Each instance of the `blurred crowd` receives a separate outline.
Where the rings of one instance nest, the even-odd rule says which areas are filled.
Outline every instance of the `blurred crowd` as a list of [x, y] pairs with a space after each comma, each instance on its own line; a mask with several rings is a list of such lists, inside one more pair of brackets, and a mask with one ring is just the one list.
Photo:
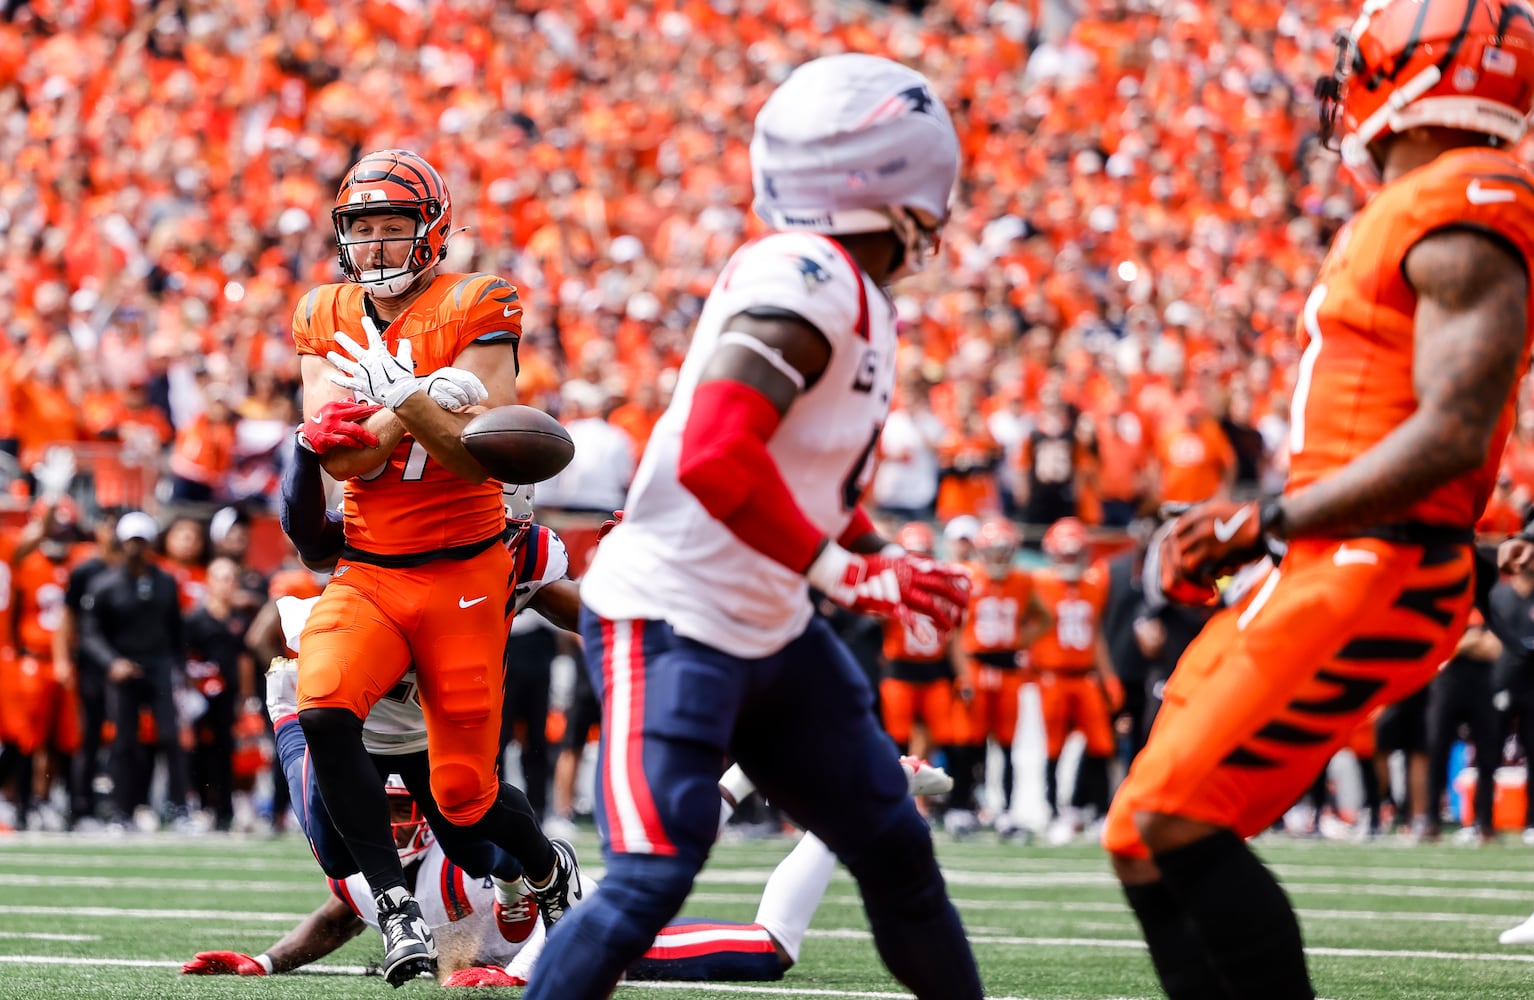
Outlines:
[[884, 52], [920, 65], [955, 110], [965, 167], [939, 261], [896, 291], [907, 347], [875, 501], [893, 512], [1007, 513], [1041, 525], [1066, 512], [1117, 526], [1154, 501], [1279, 488], [1300, 308], [1327, 241], [1361, 196], [1317, 142], [1311, 80], [1332, 62], [1331, 32], [1356, 5], [1342, 0], [1055, 0], [1047, 32], [1037, 2], [938, 0], [915, 12], [819, 0], [665, 0], [618, 4], [424, 0], [38, 0], [10, 5], [0, 35], [0, 439], [27, 475], [50, 441], [120, 442], [135, 469], [158, 460], [160, 495], [195, 501], [270, 498], [293, 414], [296, 368], [287, 333], [291, 305], [307, 285], [337, 278], [329, 209], [341, 172], [367, 148], [414, 147], [442, 168], [462, 231], [451, 240], [449, 267], [500, 272], [522, 288], [525, 329], [522, 398], [559, 414], [618, 427], [637, 455], [664, 404], [701, 298], [731, 250], [755, 233], [746, 150], [754, 115], [770, 88], [797, 62], [841, 48]]

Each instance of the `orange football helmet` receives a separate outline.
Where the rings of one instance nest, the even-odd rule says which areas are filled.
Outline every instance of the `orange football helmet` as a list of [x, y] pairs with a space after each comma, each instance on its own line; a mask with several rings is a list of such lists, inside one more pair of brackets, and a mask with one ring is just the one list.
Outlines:
[[1043, 551], [1054, 569], [1062, 578], [1070, 580], [1081, 579], [1090, 563], [1091, 555], [1087, 530], [1083, 522], [1074, 517], [1066, 517], [1058, 520], [1046, 531], [1042, 544]]
[[924, 522], [914, 521], [905, 524], [898, 531], [895, 537], [895, 543], [912, 555], [931, 556], [936, 552], [936, 539], [932, 526]]
[[1517, 143], [1527, 131], [1527, 117], [1534, 108], [1534, 8], [1525, 0], [1367, 0], [1352, 27], [1337, 32], [1337, 60], [1332, 74], [1317, 81], [1315, 92], [1321, 103], [1321, 137], [1340, 152], [1347, 166], [1364, 179], [1378, 181], [1381, 165], [1375, 143], [1381, 138], [1421, 126], [1437, 126], [1484, 134], [1492, 145]]
[[[340, 267], [346, 278], [383, 297], [399, 296], [411, 286], [423, 272], [444, 258], [452, 220], [449, 194], [440, 175], [423, 157], [411, 151], [394, 149], [369, 153], [352, 166], [342, 181], [332, 213]], [[400, 214], [416, 221], [416, 232], [408, 238], [412, 245], [403, 266], [365, 269], [353, 258], [352, 247], [395, 241], [391, 238], [351, 239], [351, 221], [365, 215]]]
[[997, 518], [984, 521], [976, 532], [974, 542], [978, 558], [992, 577], [1002, 578], [1010, 571], [1021, 541], [1018, 531], [1009, 520]]

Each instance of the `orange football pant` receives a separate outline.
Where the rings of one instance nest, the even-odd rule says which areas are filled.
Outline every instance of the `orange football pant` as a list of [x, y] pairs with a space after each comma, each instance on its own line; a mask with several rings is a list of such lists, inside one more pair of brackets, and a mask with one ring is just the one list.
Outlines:
[[909, 745], [914, 722], [920, 720], [927, 728], [932, 744], [939, 746], [951, 744], [956, 701], [951, 678], [945, 678], [922, 682], [886, 678], [881, 681], [880, 692], [883, 717], [886, 731], [897, 744]]
[[82, 727], [78, 698], [74, 688], [60, 683], [56, 678], [51, 658], [7, 654], [0, 658], [0, 740], [29, 755], [40, 750], [49, 749], [65, 754], [73, 754], [79, 750], [82, 740]]
[[499, 747], [506, 639], [514, 557], [499, 542], [468, 560], [437, 560], [415, 568], [386, 568], [343, 560], [314, 607], [300, 638], [298, 708], [346, 708], [362, 719], [414, 663], [427, 730], [432, 792], [445, 817], [459, 826], [476, 822], [487, 811], [500, 790], [495, 768]]
[[1147, 743], [1112, 802], [1102, 840], [1109, 851], [1123, 856], [1148, 857], [1134, 820], [1137, 813], [1162, 813], [1218, 825], [1247, 838], [1265, 829], [1297, 799], [1373, 710], [1406, 697], [1431, 679], [1463, 633], [1472, 600], [1473, 554], [1467, 545], [1414, 546], [1369, 539], [1295, 541], [1277, 569], [1241, 603], [1216, 615], [1184, 654], [1165, 690], [1165, 699]]
[[1070, 732], [1081, 731], [1086, 741], [1084, 752], [1089, 757], [1112, 757], [1116, 747], [1111, 715], [1101, 682], [1094, 673], [1066, 673], [1040, 669], [1038, 681], [1045, 726], [1047, 754], [1050, 759], [1059, 758]]
[[955, 722], [954, 744], [980, 746], [991, 736], [1004, 750], [1012, 746], [1019, 719], [1019, 694], [1024, 682], [1023, 670], [998, 668], [971, 661], [974, 680], [973, 698], [965, 711], [961, 702], [955, 716], [963, 721]]

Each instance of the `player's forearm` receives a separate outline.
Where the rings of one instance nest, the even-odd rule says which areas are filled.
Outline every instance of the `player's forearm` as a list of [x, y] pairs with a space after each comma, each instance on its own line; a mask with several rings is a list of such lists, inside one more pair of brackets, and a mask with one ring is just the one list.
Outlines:
[[367, 926], [339, 901], [331, 899], [304, 919], [265, 953], [272, 963], [272, 973], [280, 973], [292, 971], [332, 953], [363, 931]]
[[1281, 500], [1277, 532], [1285, 537], [1342, 534], [1392, 521], [1411, 505], [1450, 481], [1479, 467], [1486, 458], [1488, 432], [1449, 415], [1420, 409], [1378, 443], [1338, 471]]
[[580, 603], [578, 585], [572, 581], [561, 580], [541, 588], [529, 602], [529, 606], [540, 614], [556, 627], [570, 633], [578, 633]]
[[405, 400], [394, 412], [405, 429], [424, 447], [431, 458], [454, 475], [471, 483], [480, 483], [489, 478], [488, 473], [469, 453], [462, 443], [461, 434], [464, 427], [472, 418], [471, 414], [445, 410], [423, 392], [418, 392]]
[[378, 444], [366, 447], [339, 446], [332, 448], [320, 457], [320, 466], [330, 475], [339, 481], [366, 474], [384, 464], [404, 437], [405, 427], [394, 412], [384, 409], [367, 418], [363, 425], [378, 438]]
[[344, 545], [344, 525], [329, 516], [321, 470], [323, 459], [303, 447], [294, 448], [293, 459], [283, 474], [280, 516], [281, 528], [306, 564], [318, 564], [336, 558]]

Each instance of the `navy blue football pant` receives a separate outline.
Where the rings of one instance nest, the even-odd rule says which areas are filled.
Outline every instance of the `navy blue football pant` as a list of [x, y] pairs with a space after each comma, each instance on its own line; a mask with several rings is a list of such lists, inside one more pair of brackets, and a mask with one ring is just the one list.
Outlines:
[[598, 823], [607, 867], [601, 890], [555, 925], [524, 1000], [598, 1000], [609, 995], [623, 970], [649, 947], [657, 932], [678, 912], [715, 839], [719, 814], [718, 780], [726, 755], [733, 756], [764, 795], [794, 820], [820, 837], [858, 880], [879, 953], [893, 974], [923, 1000], [975, 1000], [982, 995], [973, 955], [934, 858], [929, 830], [915, 809], [893, 744], [874, 719], [872, 689], [844, 647], [819, 618], [777, 654], [758, 659], [742, 659], [677, 635], [661, 621], [605, 621], [583, 607], [581, 621], [586, 663], [602, 706]]
[[[300, 824], [324, 873], [330, 878], [341, 879], [360, 871], [325, 806], [310, 764], [306, 739], [296, 716], [285, 718], [276, 729], [276, 747]], [[522, 875], [520, 861], [488, 841], [444, 820], [430, 793], [430, 774], [426, 751], [409, 754], [372, 756], [381, 776], [399, 773], [448, 858], [472, 877], [480, 878], [492, 874], [510, 881]]]

